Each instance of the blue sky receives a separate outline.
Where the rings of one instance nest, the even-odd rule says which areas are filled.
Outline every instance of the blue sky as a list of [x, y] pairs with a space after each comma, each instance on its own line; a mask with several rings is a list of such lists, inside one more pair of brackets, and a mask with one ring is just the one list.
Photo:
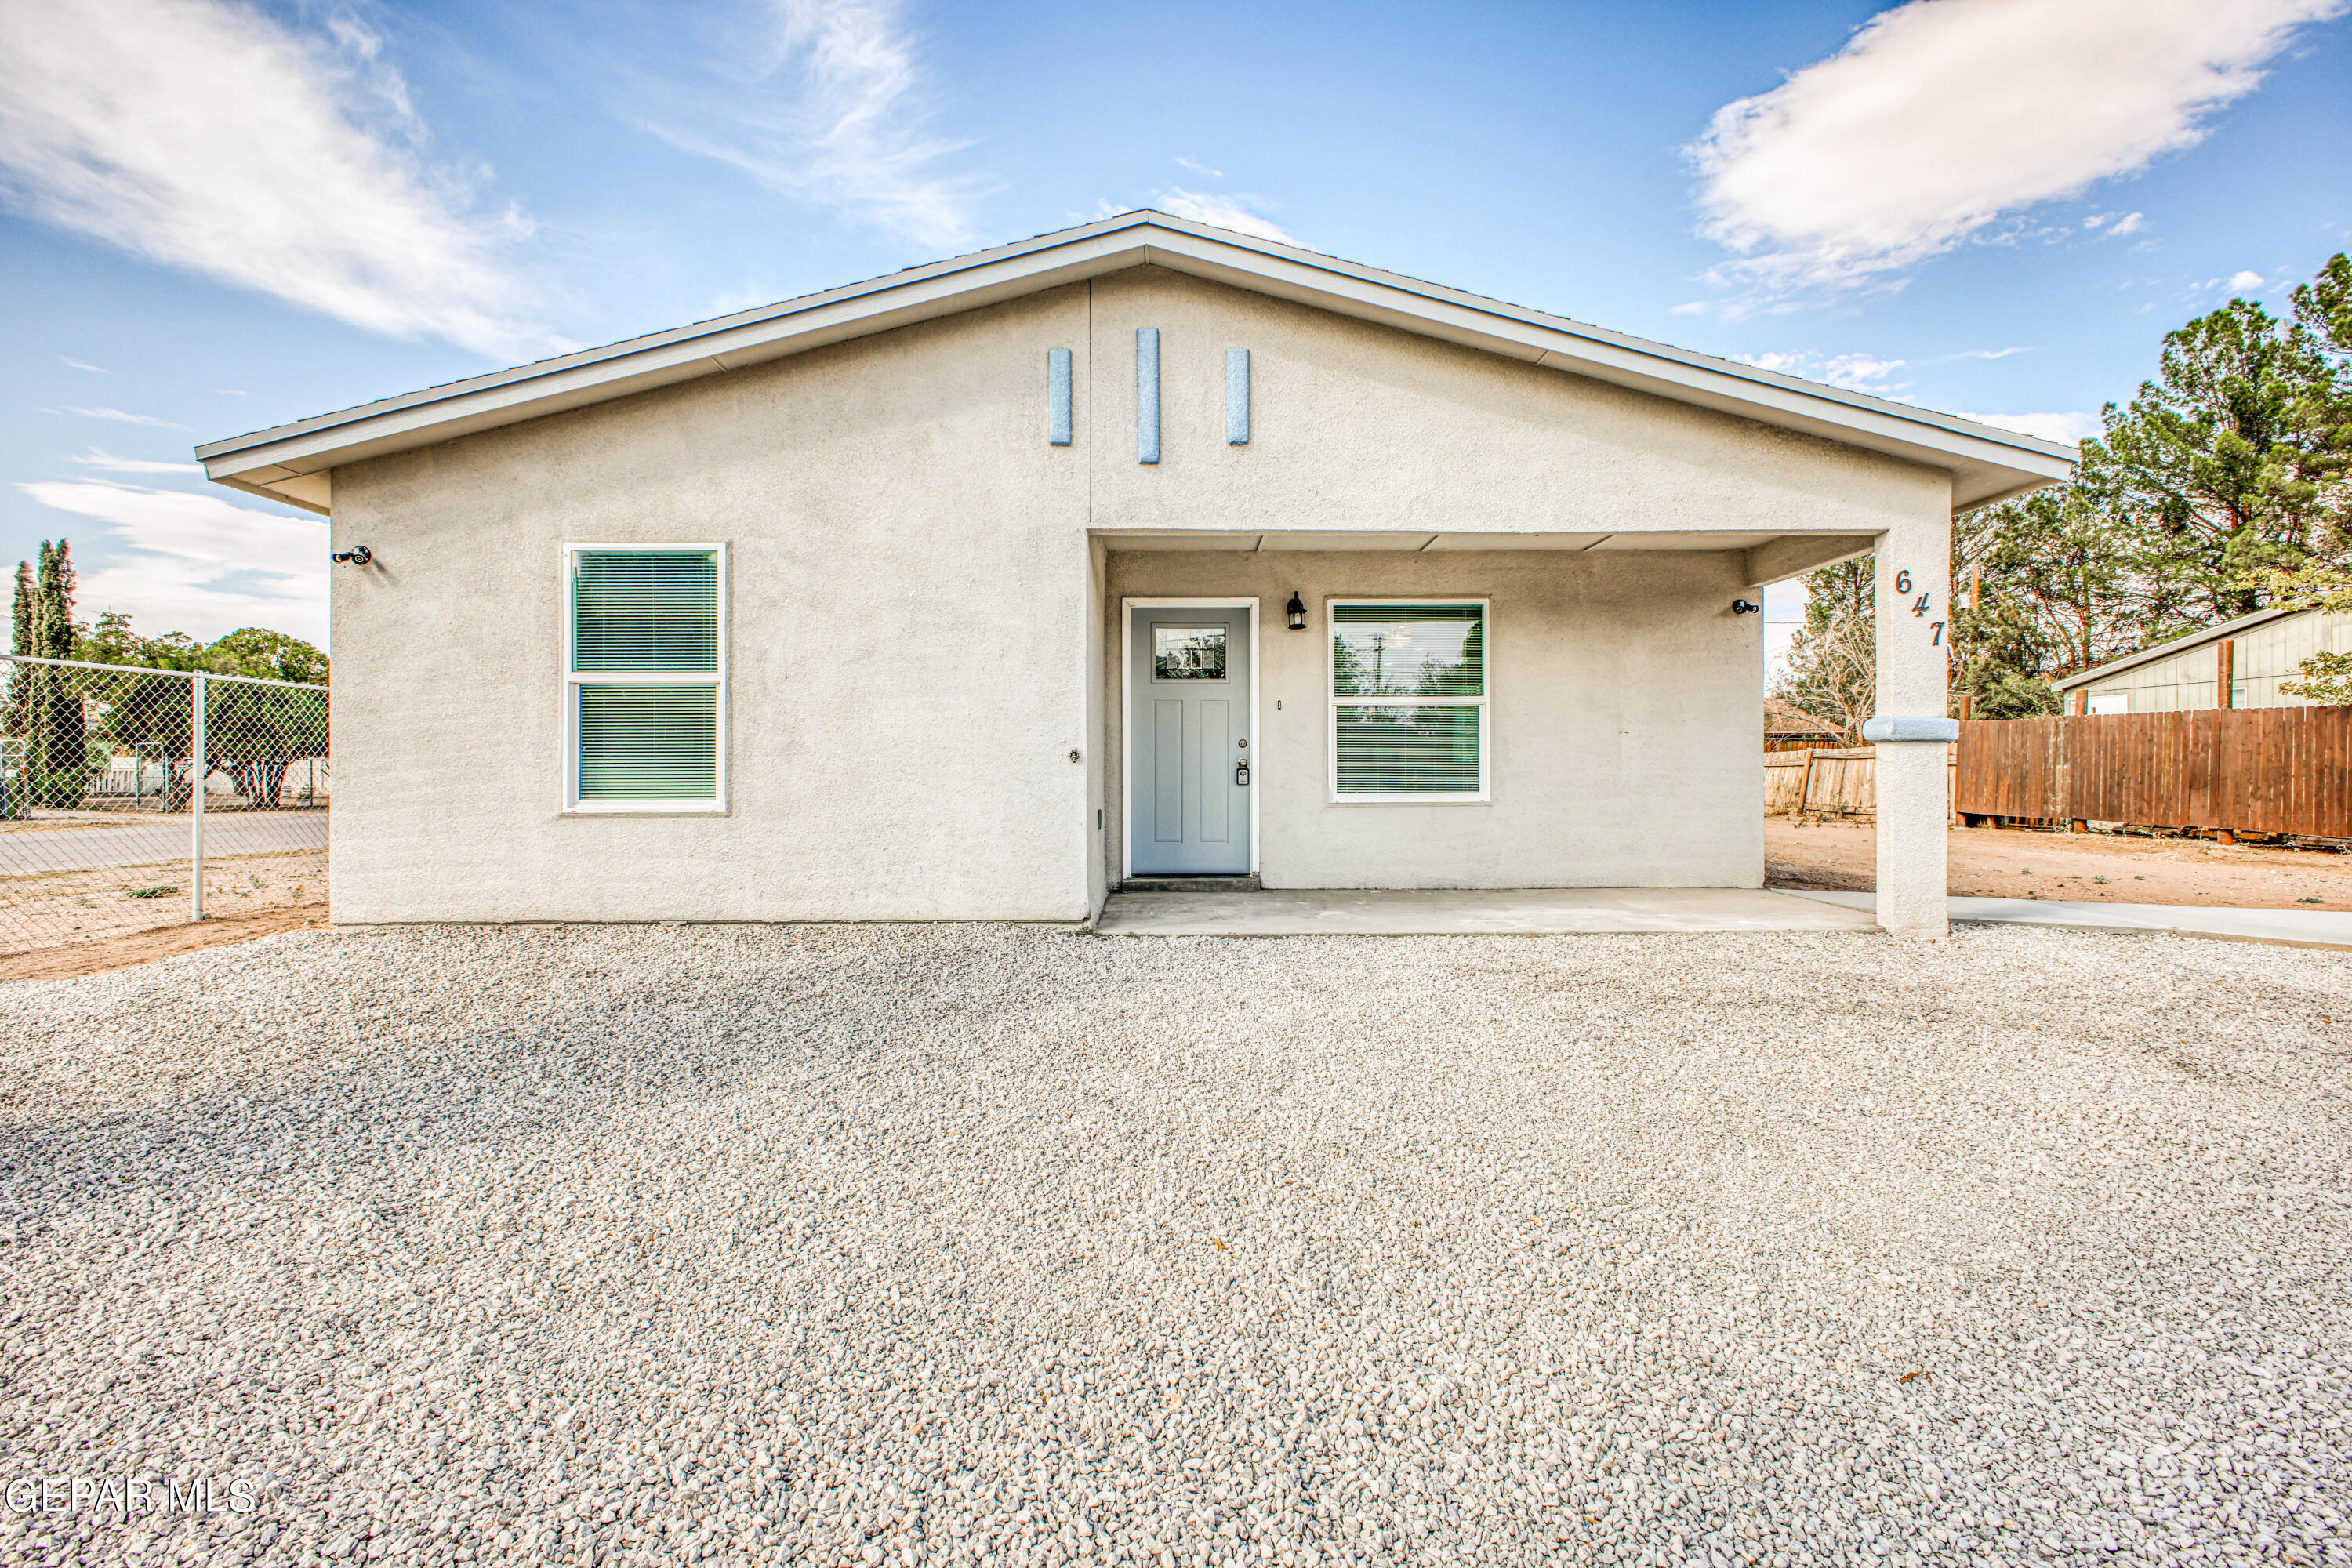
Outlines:
[[2237, 292], [2273, 305], [2352, 237], [2352, 35], [2342, 0], [1927, 0], [1891, 9], [1864, 4], [965, 5], [803, 0], [541, 6], [52, 0], [0, 9], [0, 244], [8, 288], [0, 561], [70, 534], [83, 575], [82, 614], [125, 609], [142, 630], [210, 637], [257, 623], [325, 640], [323, 530], [317, 520], [207, 484], [187, 468], [192, 444], [813, 289], [1150, 205], [1582, 320], [2053, 435], [2074, 435], [2151, 371], [2161, 332]]

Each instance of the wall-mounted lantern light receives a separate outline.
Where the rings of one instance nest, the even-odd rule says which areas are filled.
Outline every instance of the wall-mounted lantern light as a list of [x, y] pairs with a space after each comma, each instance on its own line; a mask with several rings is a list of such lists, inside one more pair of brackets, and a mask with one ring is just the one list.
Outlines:
[[1295, 591], [1286, 606], [1288, 628], [1294, 630], [1304, 630], [1307, 626], [1307, 610], [1302, 599]]
[[366, 565], [372, 559], [372, 551], [363, 543], [349, 551], [331, 553], [331, 560], [337, 563], [347, 563], [362, 566]]

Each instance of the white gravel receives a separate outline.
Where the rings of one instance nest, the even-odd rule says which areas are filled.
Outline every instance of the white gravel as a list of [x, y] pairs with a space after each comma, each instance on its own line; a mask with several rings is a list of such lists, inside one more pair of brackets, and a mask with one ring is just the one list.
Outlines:
[[0, 1562], [803, 1561], [821, 1563], [2352, 1563], [2352, 1444], [2346, 1433], [2352, 1220], [2352, 962], [2343, 955], [2172, 939], [2006, 930], [1921, 947], [1863, 935], [1113, 941], [996, 927], [393, 931], [282, 937], [92, 979], [0, 986], [0, 1482], [210, 1477], [260, 1500], [247, 1512], [0, 1511]]

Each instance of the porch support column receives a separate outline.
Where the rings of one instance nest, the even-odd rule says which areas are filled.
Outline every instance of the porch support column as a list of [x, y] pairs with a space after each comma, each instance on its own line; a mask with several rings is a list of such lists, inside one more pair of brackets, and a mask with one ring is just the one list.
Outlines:
[[1947, 716], [1949, 512], [1904, 521], [1878, 537], [1875, 549], [1876, 713], [1864, 726], [1864, 738], [1875, 743], [1876, 913], [1881, 927], [1897, 937], [1939, 939], [1948, 936], [1948, 760], [1958, 728]]

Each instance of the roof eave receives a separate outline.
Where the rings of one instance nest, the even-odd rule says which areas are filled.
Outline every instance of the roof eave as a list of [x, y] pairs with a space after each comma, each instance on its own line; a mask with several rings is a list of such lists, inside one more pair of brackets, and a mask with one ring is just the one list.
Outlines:
[[2139, 652], [2052, 682], [2052, 689], [2063, 692], [2155, 661], [2189, 652], [2204, 644], [2221, 640], [2253, 627], [2316, 607], [2309, 605], [2271, 606], [2231, 620], [2185, 634]]
[[1151, 264], [1920, 462], [1953, 472], [1955, 510], [1982, 506], [2063, 479], [2073, 470], [2074, 447], [1683, 351], [1286, 247], [1152, 214], [1130, 215], [769, 307], [198, 447], [195, 453], [211, 479], [321, 511], [281, 487], [341, 464], [427, 445], [1009, 300], [1138, 265]]

